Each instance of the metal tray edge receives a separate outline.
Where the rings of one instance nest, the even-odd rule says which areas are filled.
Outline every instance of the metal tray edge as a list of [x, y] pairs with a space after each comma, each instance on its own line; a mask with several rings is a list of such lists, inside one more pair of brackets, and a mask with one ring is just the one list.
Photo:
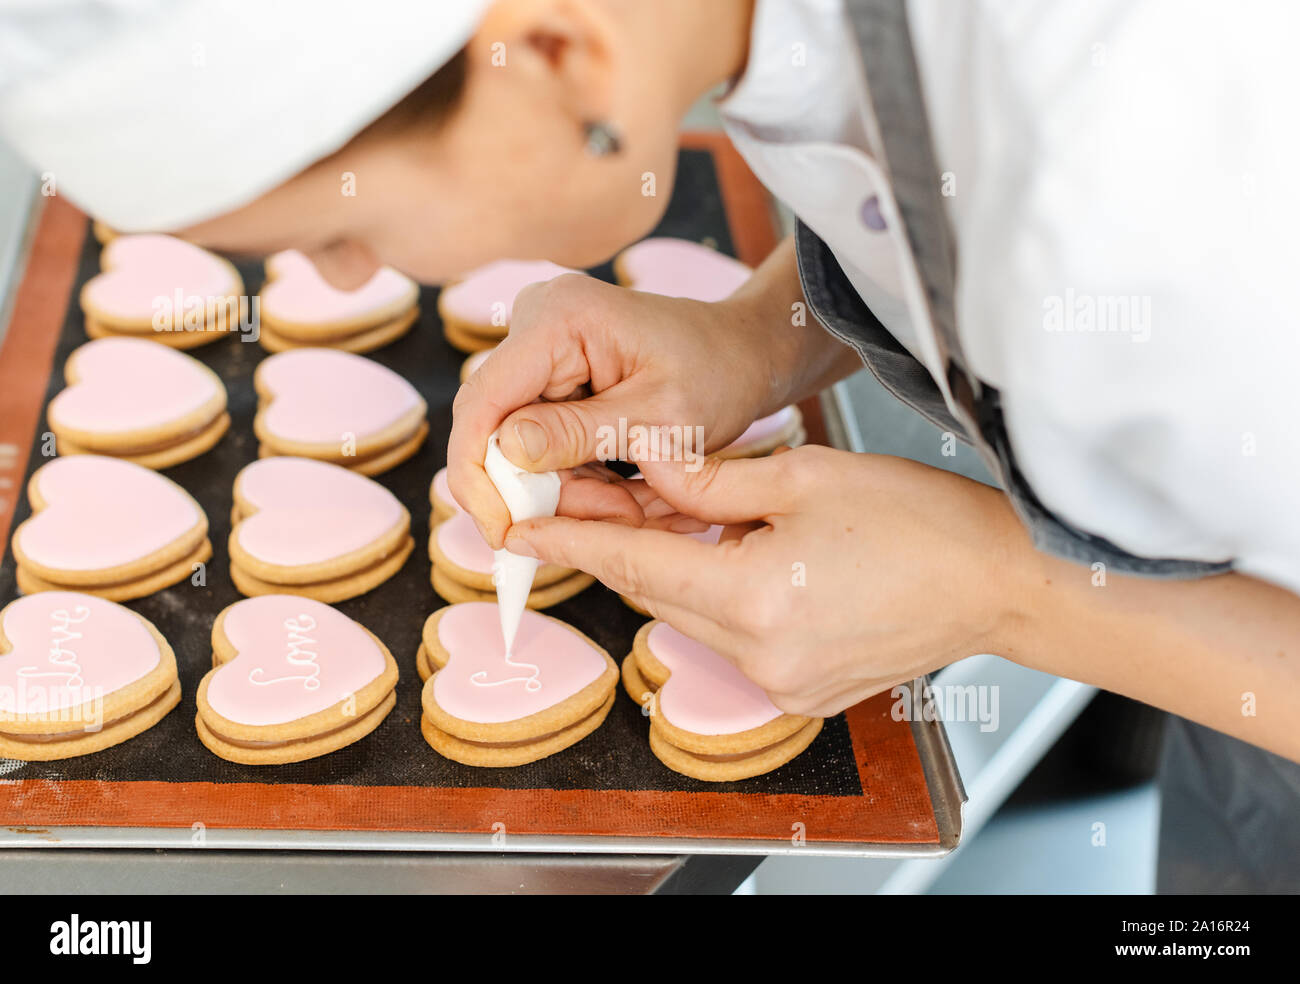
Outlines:
[[764, 840], [522, 835], [484, 833], [425, 833], [386, 831], [315, 831], [161, 828], [42, 827], [0, 829], [0, 850], [15, 848], [57, 849], [64, 848], [97, 848], [163, 850], [310, 850], [378, 852], [419, 851], [519, 854], [543, 853], [620, 854], [792, 855], [871, 858], [940, 857], [952, 849], [942, 844], [863, 844], [848, 842], [804, 842]]

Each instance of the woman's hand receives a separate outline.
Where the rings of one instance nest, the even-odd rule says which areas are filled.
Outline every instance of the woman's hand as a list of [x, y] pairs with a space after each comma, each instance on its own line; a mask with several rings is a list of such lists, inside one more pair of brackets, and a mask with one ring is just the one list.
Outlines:
[[[457, 394], [448, 453], [448, 480], [453, 494], [475, 517], [489, 544], [501, 546], [510, 517], [482, 467], [488, 436], [500, 427], [502, 452], [521, 467], [534, 471], [570, 469], [601, 457], [601, 441], [639, 426], [703, 428], [705, 447], [689, 449], [697, 454], [726, 446], [755, 419], [813, 391], [861, 364], [853, 353], [805, 316], [791, 320], [792, 304], [802, 304], [792, 246], [780, 246], [739, 292], [722, 302], [706, 303], [633, 291], [574, 274], [527, 288], [514, 302], [509, 335]], [[635, 522], [635, 506], [613, 488], [567, 483], [560, 511], [576, 516], [622, 515]]]
[[[457, 500], [473, 512], [490, 544], [500, 546], [510, 519], [481, 467], [489, 434], [500, 427], [502, 453], [521, 466], [535, 471], [572, 468], [599, 458], [601, 437], [642, 425], [703, 426], [706, 441], [714, 448], [726, 445], [780, 396], [769, 387], [761, 348], [745, 335], [727, 302], [709, 304], [622, 289], [585, 276], [569, 275], [525, 289], [514, 303], [510, 335], [459, 391], [454, 404], [454, 424], [448, 448], [449, 484]], [[566, 484], [565, 511], [572, 515], [575, 492]]]
[[806, 447], [760, 460], [708, 461], [693, 473], [680, 463], [646, 462], [641, 466], [655, 493], [680, 513], [729, 526], [717, 547], [665, 530], [562, 518], [524, 522], [511, 527], [506, 547], [559, 565], [582, 568], [680, 630], [725, 655], [787, 712], [818, 716], [831, 715], [879, 691], [977, 652], [1003, 652], [1012, 648], [1027, 607], [1024, 553], [1033, 548], [1001, 493], [958, 476], [902, 459]]
[[[709, 462], [694, 474], [674, 463], [642, 463], [652, 490], [636, 489], [649, 529], [561, 518], [516, 524], [509, 533], [509, 549], [589, 571], [669, 623], [726, 655], [788, 712], [822, 716], [973, 653], [992, 652], [1035, 670], [1075, 679], [1152, 704], [1300, 762], [1300, 699], [1300, 595], [1237, 572], [1184, 581], [1122, 576], [1037, 552], [1002, 493], [954, 475], [901, 459], [809, 447], [754, 461]], [[679, 534], [679, 512], [729, 526], [717, 547]]]

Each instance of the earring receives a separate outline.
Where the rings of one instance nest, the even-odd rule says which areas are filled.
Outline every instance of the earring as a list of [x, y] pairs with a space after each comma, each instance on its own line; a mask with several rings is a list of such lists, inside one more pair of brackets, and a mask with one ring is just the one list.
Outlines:
[[622, 148], [621, 141], [617, 133], [611, 125], [603, 121], [588, 121], [583, 124], [583, 128], [587, 152], [593, 156], [600, 157], [619, 153]]

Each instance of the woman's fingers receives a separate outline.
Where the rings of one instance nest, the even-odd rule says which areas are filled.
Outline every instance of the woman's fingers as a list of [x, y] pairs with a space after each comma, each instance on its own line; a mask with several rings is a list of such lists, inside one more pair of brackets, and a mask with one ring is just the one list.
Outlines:
[[760, 520], [789, 511], [798, 502], [804, 483], [805, 464], [810, 460], [795, 450], [775, 457], [727, 460], [706, 457], [693, 463], [684, 461], [646, 461], [640, 463], [642, 473], [655, 492], [678, 511], [715, 524], [734, 524]]
[[483, 468], [488, 439], [513, 410], [538, 398], [551, 379], [552, 360], [537, 345], [513, 344], [509, 337], [459, 390], [453, 404], [453, 425], [448, 445], [448, 484], [455, 499], [471, 513], [485, 538], [495, 548], [500, 546], [510, 522], [509, 512]]
[[629, 526], [642, 526], [645, 518], [642, 509], [633, 497], [622, 485], [576, 473], [572, 477], [562, 483], [557, 514], [583, 520], [603, 520]]
[[513, 552], [536, 556], [549, 563], [585, 570], [619, 593], [638, 599], [653, 599], [691, 611], [716, 613], [726, 609], [738, 584], [742, 583], [727, 552], [680, 534], [654, 529], [638, 529], [618, 524], [559, 517], [521, 522], [511, 527], [505, 547]]
[[591, 462], [572, 469], [571, 474], [578, 477], [596, 478], [606, 482], [618, 484], [625, 481], [622, 476], [601, 462]]
[[[664, 499], [642, 478], [621, 480], [621, 484], [638, 504], [644, 517], [643, 526], [683, 533], [694, 533], [707, 531], [713, 524], [682, 513]], [[744, 535], [765, 525], [761, 520], [725, 526], [717, 542], [723, 543], [742, 539]]]
[[665, 622], [691, 638], [705, 645], [715, 648], [725, 645], [731, 636], [706, 613], [690, 609], [666, 602], [661, 599], [627, 596], [642, 609], [649, 612], [652, 617]]
[[502, 424], [500, 446], [507, 458], [530, 471], [556, 470], [578, 466], [586, 462], [622, 458], [642, 427], [647, 434], [661, 412], [656, 405], [658, 397], [651, 385], [643, 380], [623, 382], [586, 399], [557, 402], [540, 402], [521, 407], [509, 415]]
[[508, 458], [535, 471], [584, 464], [576, 459], [556, 466], [533, 467], [518, 452], [518, 440], [514, 427], [504, 423], [513, 412], [538, 400], [585, 395], [592, 375], [588, 361], [590, 346], [585, 343], [561, 300], [569, 293], [573, 282], [591, 278], [567, 276], [520, 291], [512, 309], [510, 334], [459, 390], [453, 405], [453, 425], [448, 446], [448, 482], [454, 497], [473, 515], [487, 541], [495, 548], [501, 544], [510, 522], [509, 514], [482, 466], [490, 434], [501, 428], [501, 448]]
[[718, 544], [742, 540], [746, 535], [756, 530], [764, 528], [766, 524], [760, 521], [725, 525], [718, 538]]
[[697, 520], [690, 527], [673, 525], [676, 521], [686, 519], [685, 514], [681, 513], [670, 503], [665, 500], [654, 491], [643, 478], [627, 479], [621, 483], [629, 492], [640, 506], [646, 519], [646, 525], [652, 525], [656, 528], [669, 529], [680, 532], [696, 532], [706, 530], [710, 524]]
[[846, 681], [838, 680], [826, 686], [795, 694], [768, 694], [774, 704], [785, 712], [810, 717], [830, 717], [882, 691], [891, 691], [896, 686], [910, 684], [911, 677], [889, 677]]

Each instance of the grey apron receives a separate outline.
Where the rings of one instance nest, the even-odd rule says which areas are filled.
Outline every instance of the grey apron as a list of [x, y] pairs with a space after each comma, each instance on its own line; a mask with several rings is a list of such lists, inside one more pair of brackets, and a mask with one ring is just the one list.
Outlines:
[[[998, 479], [1039, 550], [1085, 565], [1101, 562], [1111, 571], [1156, 578], [1193, 578], [1225, 573], [1232, 565], [1133, 556], [1097, 534], [1067, 524], [1043, 506], [1021, 474], [1003, 422], [999, 393], [968, 371], [955, 326], [956, 254], [939, 190], [940, 181], [906, 14], [906, 0], [846, 0], [881, 138], [883, 161], [916, 262], [956, 411], [950, 409], [928, 371], [897, 342], [852, 287], [829, 248], [800, 222], [795, 235], [799, 270], [807, 301], [826, 329], [854, 348], [884, 387], [941, 428], [972, 444]], [[1162, 812], [1158, 890], [1162, 892], [1235, 891], [1300, 891], [1300, 765], [1171, 715], [1161, 772]]]

